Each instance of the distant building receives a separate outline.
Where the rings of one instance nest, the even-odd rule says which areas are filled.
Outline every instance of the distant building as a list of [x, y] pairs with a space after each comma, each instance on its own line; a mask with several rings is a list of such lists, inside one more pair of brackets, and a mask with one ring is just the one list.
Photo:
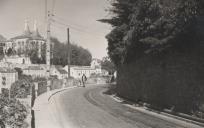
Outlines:
[[[103, 75], [101, 67], [101, 61], [98, 59], [93, 59], [91, 63], [91, 66], [83, 66], [71, 65], [70, 68], [70, 76], [76, 78], [81, 78], [83, 74], [85, 74], [87, 78], [88, 77], [89, 77], [93, 74], [98, 74]], [[64, 69], [65, 70], [68, 72], [68, 66], [65, 66]]]
[[102, 71], [102, 75], [106, 76], [110, 74], [109, 73], [107, 70], [103, 69], [102, 69], [101, 73]]
[[47, 70], [46, 70], [40, 66], [30, 66], [27, 68], [23, 69], [23, 74], [28, 75], [29, 75], [35, 78], [38, 77], [47, 77], [48, 75]]
[[10, 89], [11, 85], [18, 80], [18, 73], [13, 69], [12, 69], [5, 67], [0, 67], [0, 91], [2, 91], [2, 89]]
[[59, 79], [64, 79], [68, 77], [68, 72], [65, 70], [64, 70], [62, 66], [53, 66], [55, 65], [51, 66], [50, 73], [51, 76], [55, 76]]
[[22, 35], [17, 36], [5, 41], [6, 40], [0, 41], [0, 46], [3, 46], [3, 52], [5, 53], [12, 52], [12, 54], [16, 54], [20, 55], [24, 54], [22, 55], [28, 54], [29, 51], [33, 49], [38, 50], [38, 57], [41, 58], [41, 52], [43, 44], [45, 44], [45, 40], [40, 34], [37, 27], [37, 22], [35, 22], [34, 26], [34, 30], [35, 31], [31, 32], [28, 24], [28, 20], [27, 22], [26, 20], [25, 25], [24, 31]]
[[5, 56], [1, 61], [1, 62], [6, 63], [6, 62], [16, 64], [31, 64], [31, 61], [29, 57], [23, 56], [13, 55], [15, 56]]
[[81, 78], [84, 73], [86, 76], [86, 77], [90, 77], [92, 75], [90, 74], [95, 74], [96, 72], [97, 71], [93, 68], [89, 66], [71, 66], [70, 69], [70, 76], [74, 77], [75, 78]]
[[91, 67], [94, 68], [101, 68], [101, 60], [99, 59], [94, 58], [93, 60], [92, 58]]

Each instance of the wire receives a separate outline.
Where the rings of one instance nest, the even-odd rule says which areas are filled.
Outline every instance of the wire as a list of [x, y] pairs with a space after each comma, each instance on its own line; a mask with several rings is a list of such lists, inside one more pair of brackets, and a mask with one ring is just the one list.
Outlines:
[[[76, 31], [75, 29], [71, 29], [76, 32], [80, 32], [81, 34], [89, 36], [88, 37], [85, 36], [81, 37], [84, 38], [89, 39], [91, 38], [88, 38], [91, 37], [95, 36], [93, 37], [96, 38], [101, 38], [99, 39], [104, 38], [104, 36], [93, 35], [93, 34], [81, 32], [82, 31]], [[54, 24], [52, 24], [52, 27], [54, 27], [61, 30], [65, 30], [66, 28], [65, 27]], [[72, 42], [74, 42], [73, 39]]]
[[89, 32], [87, 31], [82, 29], [69, 24], [66, 24], [57, 20], [54, 20], [54, 23], [56, 23], [60, 25], [68, 27], [72, 29], [81, 33], [83, 33], [88, 34], [93, 36], [104, 37], [104, 35], [103, 34], [94, 32], [95, 33]]
[[47, 19], [47, 10], [48, 12], [47, 7], [47, 2], [48, 4], [47, 0], [45, 0], [45, 22]]
[[[59, 21], [63, 21], [65, 23], [69, 22], [68, 21], [56, 15], [55, 18]], [[76, 24], [72, 23], [71, 22], [72, 26], [74, 26], [78, 28], [79, 26], [79, 29], [83, 28], [84, 29], [88, 29], [83, 26]], [[69, 23], [69, 25], [70, 25], [70, 24]]]
[[50, 13], [54, 14], [55, 4], [56, 4], [56, 0], [53, 0], [52, 7], [52, 12]]

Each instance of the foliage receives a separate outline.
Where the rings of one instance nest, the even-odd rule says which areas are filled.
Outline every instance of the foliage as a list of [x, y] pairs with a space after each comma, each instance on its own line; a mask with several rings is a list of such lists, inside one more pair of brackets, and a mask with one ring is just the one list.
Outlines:
[[19, 80], [12, 84], [11, 87], [11, 92], [10, 90], [11, 94], [11, 97], [16, 98], [14, 97], [19, 98], [26, 98], [28, 94], [29, 95], [31, 93], [30, 90], [31, 92], [31, 87], [33, 83], [31, 82], [33, 82], [32, 77], [24, 75], [20, 75], [19, 78]]
[[204, 2], [201, 0], [125, 0], [113, 0], [112, 7], [110, 11], [113, 15], [111, 19], [104, 19], [99, 21], [111, 24], [114, 29], [107, 35], [108, 45], [108, 52], [110, 57], [114, 62], [117, 65], [131, 61], [134, 58], [142, 56], [147, 54], [164, 51], [166, 49], [178, 43], [182, 43], [186, 45], [193, 40], [197, 39], [192, 27], [196, 22], [197, 17], [203, 14], [203, 10]]
[[27, 96], [28, 95], [29, 95], [31, 90], [30, 90], [32, 82], [31, 84], [31, 82], [24, 79], [20, 80], [19, 80], [12, 84], [11, 89], [11, 97], [16, 98], [26, 98]]
[[13, 48], [9, 48], [6, 53], [7, 56], [10, 56], [14, 54], [14, 50], [11, 49]]
[[102, 19], [101, 21], [112, 25], [112, 30], [106, 37], [108, 41], [108, 54], [117, 67], [118, 74], [117, 77], [117, 85], [116, 89], [118, 94], [128, 99], [150, 103], [152, 106], [160, 108], [175, 108], [175, 111], [189, 113], [196, 110], [201, 111], [203, 98], [203, 65], [204, 61], [203, 54], [202, 40], [204, 39], [197, 30], [199, 28], [199, 20], [203, 19], [204, 9], [204, 0], [112, 0], [110, 12], [113, 16], [109, 19]]
[[[52, 60], [51, 60], [54, 65], [67, 65], [68, 52], [67, 47], [68, 49], [67, 43], [65, 44], [66, 43], [62, 43], [56, 38], [52, 38], [51, 40], [54, 46], [53, 47], [53, 56]], [[92, 55], [91, 54], [88, 50], [74, 44], [71, 44], [71, 52], [72, 50], [71, 59], [72, 57], [71, 62], [71, 64], [74, 65], [89, 65], [92, 59]]]
[[26, 119], [27, 113], [25, 106], [24, 106], [18, 101], [14, 99], [10, 99], [9, 101], [8, 97], [6, 97], [0, 96], [0, 120], [5, 124], [3, 125], [7, 125], [13, 128], [23, 128], [25, 117]]
[[30, 55], [31, 62], [34, 64], [45, 64], [45, 56], [42, 52], [41, 56], [43, 57], [39, 58], [38, 54], [38, 50], [36, 49], [32, 49], [34, 50], [30, 50], [28, 54], [29, 57]]
[[110, 59], [108, 57], [104, 57], [102, 60], [101, 64], [102, 68], [103, 69], [107, 70], [110, 74], [113, 74], [114, 73], [116, 69], [114, 63], [112, 63]]

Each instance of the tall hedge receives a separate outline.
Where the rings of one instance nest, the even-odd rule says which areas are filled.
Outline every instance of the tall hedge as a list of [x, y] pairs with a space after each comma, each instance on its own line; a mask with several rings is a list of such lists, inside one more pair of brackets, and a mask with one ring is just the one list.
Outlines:
[[109, 10], [113, 16], [109, 19], [103, 19], [99, 21], [111, 24], [113, 29], [106, 37], [108, 41], [108, 54], [117, 67], [118, 72], [117, 85], [117, 93], [122, 96], [135, 101], [142, 101], [150, 103], [150, 104], [159, 108], [166, 108], [175, 107], [175, 110], [180, 112], [191, 113], [191, 111], [198, 110], [203, 100], [204, 83], [203, 79], [204, 73], [203, 64], [204, 66], [203, 55], [203, 30], [204, 26], [201, 22], [204, 14], [204, 0], [122, 0], [112, 0], [111, 2], [112, 8]]

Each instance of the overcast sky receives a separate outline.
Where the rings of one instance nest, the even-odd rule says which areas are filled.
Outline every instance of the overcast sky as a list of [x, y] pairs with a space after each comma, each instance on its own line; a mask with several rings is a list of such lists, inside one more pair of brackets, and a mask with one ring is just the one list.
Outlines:
[[[52, 36], [56, 37], [63, 42], [67, 40], [66, 33], [66, 25], [70, 26], [70, 33], [71, 41], [85, 48], [89, 49], [93, 57], [100, 58], [107, 56], [107, 42], [105, 36], [110, 30], [110, 25], [103, 24], [97, 21], [96, 20], [108, 17], [108, 12], [105, 11], [109, 6], [108, 0], [55, 0], [54, 16], [54, 20], [52, 24], [51, 30]], [[4, 36], [8, 39], [15, 36], [22, 34], [24, 27], [24, 23], [27, 18], [29, 21], [30, 29], [33, 30], [33, 26], [34, 20], [38, 21], [39, 30], [42, 35], [45, 36], [46, 29], [45, 18], [45, 0], [0, 0], [0, 34]], [[48, 0], [48, 9], [52, 8], [53, 0]]]

